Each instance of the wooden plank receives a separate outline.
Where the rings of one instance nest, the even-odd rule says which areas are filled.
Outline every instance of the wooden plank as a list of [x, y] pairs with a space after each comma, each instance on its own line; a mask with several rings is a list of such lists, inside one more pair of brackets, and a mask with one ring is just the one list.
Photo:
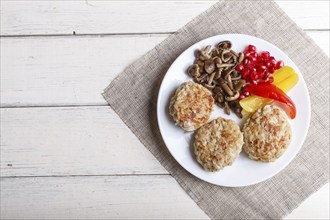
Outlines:
[[319, 0], [321, 1], [316, 0], [312, 1], [298, 0], [286, 1], [288, 0], [275, 1], [293, 20], [300, 27], [304, 29], [313, 29], [311, 30], [322, 29], [329, 30], [330, 25], [329, 16], [330, 1], [326, 0]]
[[330, 52], [330, 31], [321, 31], [323, 32], [317, 31], [308, 31], [307, 33], [322, 50], [329, 56]]
[[1, 177], [20, 176], [43, 176], [66, 175], [106, 175], [141, 174], [168, 174], [168, 173], [130, 131], [113, 111], [107, 106], [100, 107], [80, 107], [48, 108], [17, 108], [1, 109], [1, 173]]
[[[38, 35], [61, 34], [72, 34], [74, 31], [76, 34], [125, 33], [145, 33], [174, 32], [192, 19], [215, 3], [217, 1], [127, 1], [123, 2], [119, 1], [19, 1], [2, 1], [1, 9], [1, 35]], [[329, 29], [329, 1], [278, 1], [278, 3], [285, 12], [303, 29]]]
[[[11, 178], [2, 178], [0, 187], [1, 191], [0, 197], [1, 201], [0, 218], [3, 219], [120, 219], [209, 219], [193, 201], [192, 201], [174, 179], [167, 175], [161, 176], [154, 175], [150, 176], [117, 176], [103, 177], [79, 176], [75, 177]], [[329, 184], [325, 184], [319, 191], [315, 193], [284, 219], [329, 219]]]
[[7, 178], [1, 180], [1, 219], [160, 219], [209, 219], [189, 197], [178, 184], [174, 179], [167, 175], [161, 176], [132, 176], [90, 177], [64, 177], [32, 178]]
[[[2, 107], [17, 106], [90, 105], [106, 105], [106, 103], [101, 95], [102, 90], [110, 83], [112, 79], [128, 65], [166, 38], [169, 35], [141, 35], [137, 36], [67, 37], [1, 38], [1, 103]], [[318, 32], [307, 32], [329, 56], [329, 31], [320, 31]]]
[[159, 43], [169, 35], [144, 35], [142, 36], [115, 36], [93, 37], [60, 37], [16, 38], [1, 38], [1, 103], [3, 107], [10, 106], [51, 105], [105, 105], [106, 103], [101, 95], [104, 89], [118, 73], [119, 73], [129, 64]]

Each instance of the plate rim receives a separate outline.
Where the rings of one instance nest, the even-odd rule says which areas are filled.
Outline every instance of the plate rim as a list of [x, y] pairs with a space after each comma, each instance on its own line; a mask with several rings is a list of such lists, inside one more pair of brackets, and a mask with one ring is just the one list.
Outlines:
[[[158, 91], [157, 100], [157, 121], [158, 125], [161, 135], [162, 139], [171, 155], [180, 166], [196, 178], [214, 185], [234, 188], [248, 186], [257, 184], [267, 180], [273, 177], [286, 168], [292, 161], [295, 158], [302, 147], [306, 139], [309, 130], [311, 118], [311, 104], [309, 92], [307, 85], [304, 79], [303, 75], [300, 70], [297, 66], [288, 55], [275, 45], [263, 39], [251, 35], [232, 33], [227, 34], [221, 34], [212, 36], [201, 40], [196, 42], [187, 48], [178, 56], [176, 58], [166, 72], [163, 78], [160, 86]], [[165, 81], [169, 75], [168, 74], [171, 70], [179, 58], [188, 50], [203, 41], [207, 41], [213, 38], [216, 38], [238, 36], [238, 35], [242, 37], [254, 38], [257, 40], [270, 45], [278, 50], [286, 56], [289, 61], [294, 64], [293, 68], [297, 70], [295, 71], [300, 73], [301, 79], [303, 85], [306, 89], [308, 111], [307, 124], [307, 128], [302, 137], [302, 141], [299, 147], [293, 152], [292, 157], [287, 160], [282, 167], [269, 175], [266, 176], [253, 183], [247, 184], [228, 185], [224, 184], [220, 184], [207, 180], [203, 178], [199, 177], [189, 170], [176, 158], [164, 137], [164, 133], [162, 127], [159, 125], [161, 124], [160, 119], [160, 97], [162, 93]]]

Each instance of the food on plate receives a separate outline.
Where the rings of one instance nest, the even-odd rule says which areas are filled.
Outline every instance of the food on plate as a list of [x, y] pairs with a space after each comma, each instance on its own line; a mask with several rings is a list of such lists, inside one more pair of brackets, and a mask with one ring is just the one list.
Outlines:
[[266, 162], [270, 162], [275, 160], [281, 156], [285, 151], [289, 145], [291, 140], [291, 129], [287, 119], [286, 115], [283, 110], [273, 105], [267, 105], [255, 112], [247, 121], [244, 125], [243, 129], [244, 137], [244, 143], [243, 148], [250, 158], [254, 160]]
[[274, 57], [269, 55], [271, 54], [267, 51], [264, 51], [258, 54], [257, 49], [254, 45], [248, 45], [244, 52], [244, 60], [240, 64], [236, 66], [235, 70], [242, 74], [242, 78], [246, 80], [247, 83], [256, 84], [259, 82], [268, 82], [270, 83], [274, 81], [272, 74], [277, 70], [284, 66], [284, 61], [276, 61]]
[[298, 81], [298, 76], [294, 69], [288, 66], [283, 66], [283, 67], [275, 71], [273, 74], [274, 79], [273, 84], [277, 86], [279, 86], [279, 84], [283, 82], [288, 81], [288, 79], [294, 78], [293, 82], [290, 83], [290, 85], [283, 87], [280, 88], [285, 92], [289, 92], [291, 88], [293, 88], [296, 84]]
[[[273, 84], [283, 91], [288, 92], [297, 84], [298, 80], [298, 76], [291, 67], [285, 66], [280, 69], [275, 71], [273, 75], [274, 79]], [[239, 103], [243, 109], [247, 112], [252, 113], [263, 106], [270, 104], [274, 101], [274, 100], [261, 97], [261, 96], [252, 95], [250, 96], [245, 98], [239, 101]]]
[[252, 85], [245, 87], [245, 90], [251, 93], [252, 94], [263, 97], [263, 98], [272, 99], [281, 103], [285, 104], [288, 108], [286, 108], [287, 111], [290, 118], [293, 119], [296, 117], [296, 109], [295, 105], [289, 96], [287, 96], [285, 92], [284, 92], [273, 84], [265, 83], [259, 83], [256, 85]]
[[[296, 115], [296, 106], [286, 93], [298, 83], [298, 76], [292, 68], [284, 65], [283, 60], [276, 61], [267, 50], [258, 54], [256, 46], [248, 45], [244, 52], [234, 52], [231, 41], [221, 41], [214, 47], [208, 44], [205, 48], [196, 51], [196, 58], [193, 65], [189, 67], [188, 73], [195, 81], [183, 83], [176, 91], [170, 102], [170, 113], [177, 125], [188, 131], [196, 130], [194, 137], [194, 152], [197, 160], [207, 172], [215, 172], [233, 164], [243, 148], [251, 159], [264, 162], [271, 162], [282, 156], [289, 145], [291, 140], [291, 128], [285, 113], [293, 120]], [[225, 113], [229, 115], [231, 110], [240, 118], [247, 119], [243, 127], [243, 134], [239, 127], [233, 120], [225, 119], [220, 117], [207, 123], [212, 112], [214, 103], [223, 108]], [[280, 107], [273, 105], [274, 100]]]
[[211, 45], [206, 46], [204, 49], [196, 51], [196, 59], [193, 65], [188, 68], [188, 73], [197, 83], [201, 84], [212, 92], [215, 100], [215, 103], [222, 108], [224, 108], [224, 112], [229, 115], [231, 109], [238, 117], [242, 118], [241, 110], [242, 109], [238, 102], [239, 97], [241, 93], [241, 89], [245, 84], [245, 80], [241, 79], [241, 74], [234, 69], [239, 63], [243, 61], [244, 57], [244, 53], [237, 53], [231, 49], [232, 45], [230, 41], [223, 41], [218, 43], [216, 47], [212, 49]]
[[232, 165], [238, 156], [242, 149], [243, 141], [243, 135], [238, 126], [233, 120], [225, 119], [220, 117], [202, 126], [196, 131], [194, 143], [194, 150], [196, 157], [197, 161], [203, 166], [206, 171], [214, 172], [220, 170], [227, 166]]
[[[229, 41], [223, 41], [218, 43], [216, 47], [212, 49], [212, 45], [207, 45], [204, 49], [196, 51], [196, 59], [193, 65], [189, 67], [188, 72], [194, 79], [197, 83], [201, 84], [212, 92], [216, 104], [222, 108], [224, 108], [224, 112], [229, 115], [231, 109], [239, 118], [243, 118], [243, 108], [247, 113], [252, 113], [261, 107], [271, 103], [275, 100], [282, 102], [289, 106], [290, 114], [290, 118], [295, 118], [295, 106], [288, 96], [281, 94], [282, 89], [285, 93], [292, 88], [298, 81], [298, 76], [292, 68], [284, 66], [284, 62], [280, 60], [276, 61], [274, 57], [270, 55], [269, 51], [264, 51], [258, 54], [257, 49], [254, 45], [248, 45], [243, 53], [236, 53], [232, 48], [232, 43]], [[268, 93], [262, 95], [260, 88], [257, 95], [255, 92], [258, 84], [262, 84], [264, 89], [268, 89]], [[280, 89], [273, 86], [269, 86], [265, 87], [265, 84], [270, 84], [272, 83]], [[271, 92], [277, 90], [276, 94]], [[250, 93], [253, 89], [253, 94]]]
[[213, 110], [214, 100], [210, 91], [202, 86], [196, 83], [190, 81], [185, 83], [184, 83], [176, 90], [175, 95], [171, 98], [170, 103], [169, 111], [174, 120], [176, 124], [183, 128], [186, 131], [192, 131], [198, 128], [207, 122]]

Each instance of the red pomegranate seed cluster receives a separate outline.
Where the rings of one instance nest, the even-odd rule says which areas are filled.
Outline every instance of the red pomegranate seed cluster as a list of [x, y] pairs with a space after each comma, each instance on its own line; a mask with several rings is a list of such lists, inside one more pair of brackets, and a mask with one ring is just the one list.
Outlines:
[[[236, 66], [236, 70], [242, 74], [242, 78], [246, 80], [247, 83], [256, 84], [259, 82], [267, 82], [272, 83], [274, 79], [271, 75], [275, 70], [280, 69], [284, 65], [283, 61], [276, 61], [274, 57], [269, 55], [271, 54], [267, 51], [264, 51], [259, 54], [257, 52], [257, 48], [253, 45], [248, 45], [244, 52], [245, 58], [240, 64]], [[240, 98], [244, 97], [249, 96], [248, 92], [243, 92]]]

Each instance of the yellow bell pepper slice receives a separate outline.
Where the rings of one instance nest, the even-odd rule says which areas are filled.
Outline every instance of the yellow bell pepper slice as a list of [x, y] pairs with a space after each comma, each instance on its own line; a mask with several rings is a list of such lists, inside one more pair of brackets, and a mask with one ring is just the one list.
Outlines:
[[283, 91], [287, 93], [288, 92], [297, 84], [299, 78], [297, 74], [295, 73], [293, 74], [289, 77], [275, 85]]
[[[285, 66], [280, 69], [274, 72], [272, 75], [274, 78], [273, 84], [275, 85], [282, 90], [282, 91], [287, 92], [294, 87], [297, 83], [299, 78], [298, 76], [291, 67]], [[263, 98], [259, 96], [258, 96], [253, 95], [243, 99], [239, 102], [243, 109], [244, 110], [249, 113], [253, 113], [254, 112], [258, 109], [265, 105], [269, 104], [274, 101], [270, 99]]]
[[[272, 75], [274, 79], [273, 84], [277, 86], [279, 83], [285, 80], [291, 76], [296, 74], [293, 68], [292, 68], [288, 66], [283, 66], [283, 67], [273, 73]], [[290, 89], [293, 87], [289, 88]]]

